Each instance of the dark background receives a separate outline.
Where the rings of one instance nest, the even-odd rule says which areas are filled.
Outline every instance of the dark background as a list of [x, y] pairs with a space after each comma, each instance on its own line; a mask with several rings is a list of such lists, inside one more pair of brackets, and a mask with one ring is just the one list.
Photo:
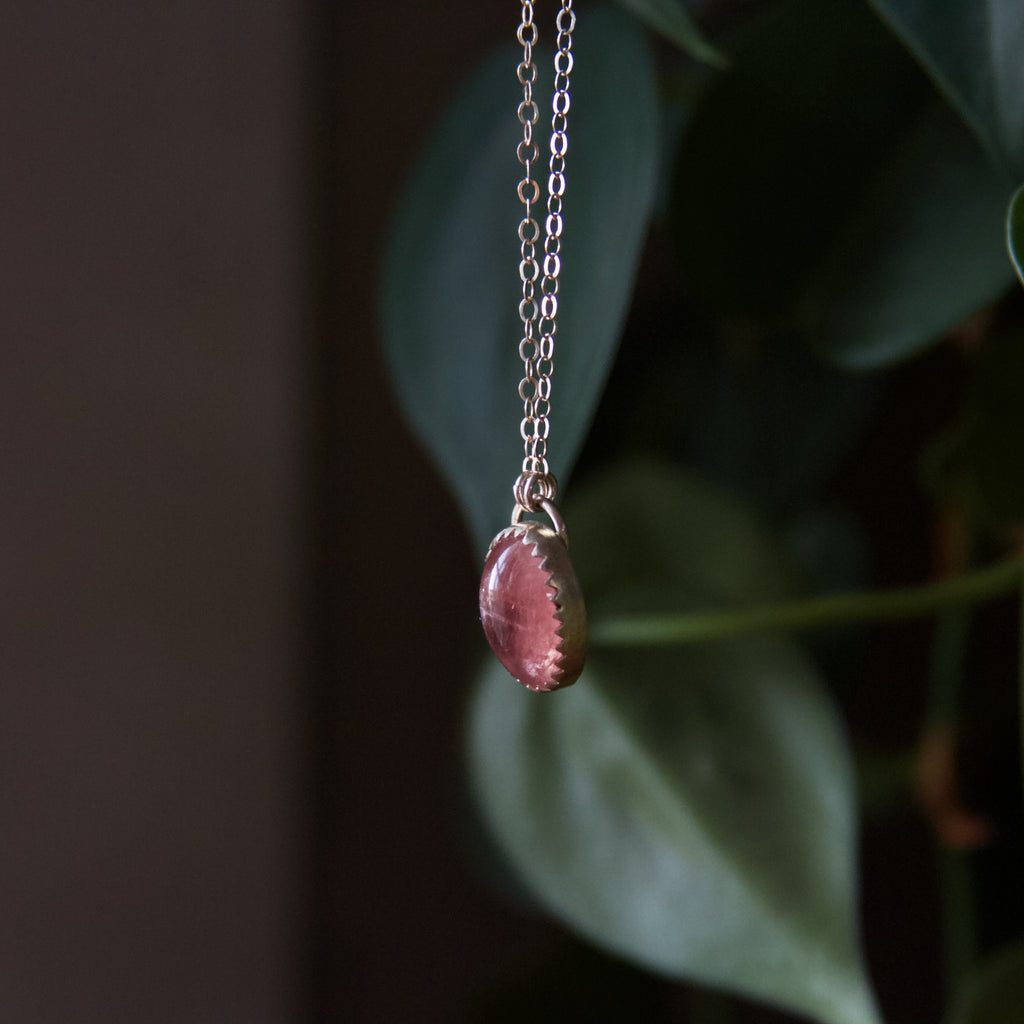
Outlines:
[[465, 876], [450, 826], [475, 570], [455, 509], [398, 422], [374, 349], [373, 274], [391, 202], [415, 150], [452, 87], [513, 24], [518, 12], [498, 4], [187, 0], [89, 4], [7, 4], [0, 44], [0, 283], [3, 350], [0, 403], [2, 713], [0, 717], [0, 1019], [19, 1022], [245, 1022], [457, 1019], [522, 935]]
[[[0, 667], [0, 1019], [6, 1022], [253, 1024], [293, 1021], [563, 1021], [556, 999], [574, 999], [582, 1021], [613, 986], [638, 1021], [687, 1020], [691, 996], [595, 958], [538, 915], [504, 902], [472, 869], [458, 759], [466, 678], [482, 643], [474, 623], [477, 564], [453, 502], [400, 422], [376, 353], [375, 272], [392, 202], [434, 116], [491, 46], [513, 39], [516, 3], [307, 0], [195, 0], [84, 5], [63, 1], [7, 6], [0, 44], [0, 321], [5, 352], [0, 375], [0, 602]], [[866, 911], [872, 967], [893, 1020], [935, 1020], [939, 1007], [933, 852], [926, 830], [911, 813], [866, 838]], [[894, 505], [922, 512], [890, 441], [920, 429], [898, 390], [847, 480], [889, 535], [893, 580], [927, 576], [928, 541], [907, 547]], [[876, 689], [922, 670], [929, 640], [922, 631], [893, 638], [872, 655]], [[949, 368], [939, 357], [903, 384], [926, 406], [948, 394]], [[551, 1017], [516, 1008], [515, 976], [551, 1001]], [[748, 1007], [742, 1021], [783, 1019]], [[913, 700], [898, 721], [919, 721]], [[528, 975], [547, 960], [549, 977]]]

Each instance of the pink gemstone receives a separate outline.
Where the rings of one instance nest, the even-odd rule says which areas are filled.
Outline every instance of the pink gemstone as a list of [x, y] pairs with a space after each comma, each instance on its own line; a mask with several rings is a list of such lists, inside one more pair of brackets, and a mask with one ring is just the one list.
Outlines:
[[585, 614], [579, 588], [563, 542], [552, 530], [535, 523], [522, 523], [500, 532], [492, 543], [485, 562], [480, 589], [480, 611], [485, 634], [498, 659], [520, 683], [532, 690], [547, 691], [572, 684], [582, 671], [585, 648]]

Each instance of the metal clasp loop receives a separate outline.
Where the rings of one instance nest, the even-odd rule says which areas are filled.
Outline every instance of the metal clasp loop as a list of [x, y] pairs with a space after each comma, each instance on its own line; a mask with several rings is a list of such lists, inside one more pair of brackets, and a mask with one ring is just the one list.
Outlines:
[[[549, 518], [556, 533], [568, 550], [569, 544], [565, 523], [556, 506], [549, 499], [541, 498], [536, 501], [539, 507]], [[519, 524], [526, 509], [518, 503], [513, 510], [510, 523], [514, 526]]]

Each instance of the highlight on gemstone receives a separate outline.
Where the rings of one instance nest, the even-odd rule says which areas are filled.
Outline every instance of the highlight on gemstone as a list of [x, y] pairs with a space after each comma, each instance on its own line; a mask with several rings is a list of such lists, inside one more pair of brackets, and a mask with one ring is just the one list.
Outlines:
[[480, 616], [487, 639], [500, 661], [523, 686], [536, 691], [549, 691], [573, 684], [582, 672], [586, 645], [585, 611], [581, 593], [563, 541], [552, 529], [530, 521], [512, 526], [497, 534], [487, 554], [480, 586]]

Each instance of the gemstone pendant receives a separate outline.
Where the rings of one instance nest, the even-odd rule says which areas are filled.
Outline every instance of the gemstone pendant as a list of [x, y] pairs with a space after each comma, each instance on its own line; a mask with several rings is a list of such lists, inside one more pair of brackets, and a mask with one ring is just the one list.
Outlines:
[[519, 683], [531, 690], [545, 692], [572, 685], [582, 672], [586, 649], [586, 619], [583, 598], [562, 537], [552, 529], [538, 522], [520, 522], [502, 531], [493, 539], [486, 558], [479, 593], [481, 622], [488, 640], [497, 657]]

